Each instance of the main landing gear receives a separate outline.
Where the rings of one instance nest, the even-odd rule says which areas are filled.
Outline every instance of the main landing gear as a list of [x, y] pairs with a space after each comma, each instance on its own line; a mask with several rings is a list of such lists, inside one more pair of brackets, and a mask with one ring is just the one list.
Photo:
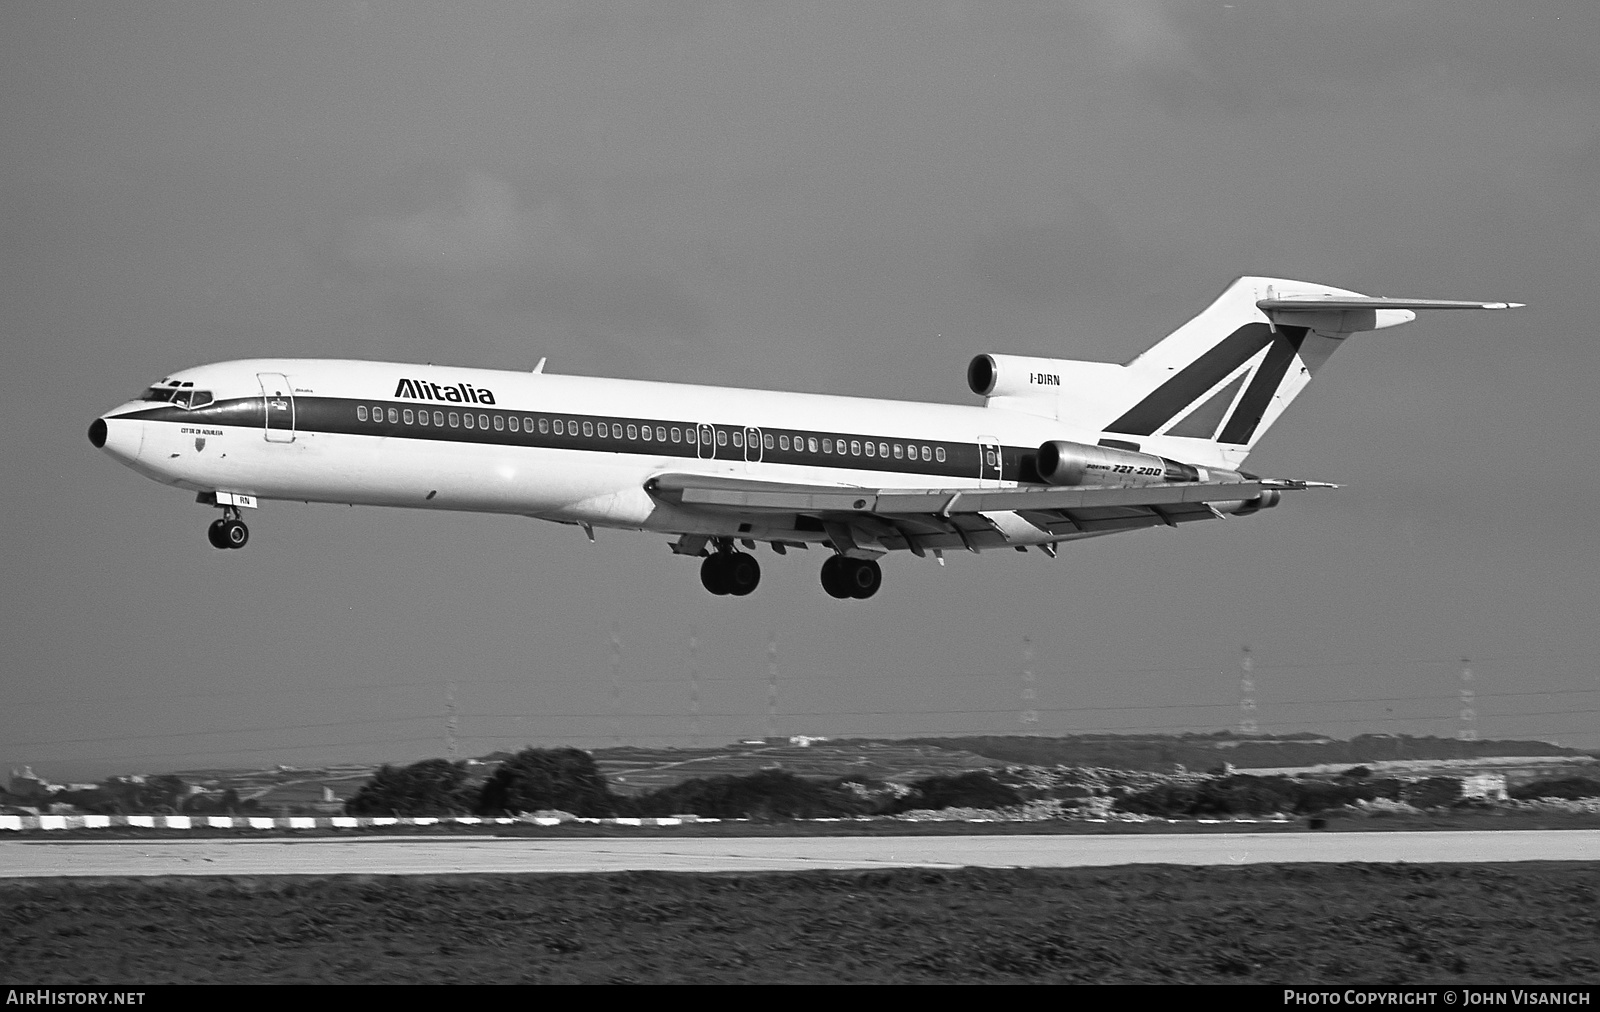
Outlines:
[[760, 580], [760, 566], [752, 555], [727, 549], [714, 552], [705, 558], [701, 567], [701, 580], [707, 590], [716, 595], [746, 596], [756, 588]]
[[[759, 563], [752, 555], [734, 549], [732, 539], [718, 540], [710, 554], [702, 558], [701, 581], [707, 590], [718, 596], [746, 596], [759, 586], [761, 575]], [[881, 585], [882, 575], [879, 564], [874, 559], [859, 559], [841, 555], [831, 555], [821, 567], [821, 583], [827, 593], [837, 599], [866, 599], [875, 595]], [[690, 554], [702, 549], [703, 543], [679, 554]]]
[[852, 598], [863, 599], [872, 597], [880, 587], [882, 579], [881, 569], [875, 560], [852, 558], [835, 554], [827, 559], [821, 569], [821, 583], [827, 594], [838, 599]]
[[238, 508], [224, 506], [224, 516], [212, 522], [207, 533], [208, 540], [213, 547], [220, 549], [236, 549], [244, 547], [249, 538], [248, 528], [239, 517]]

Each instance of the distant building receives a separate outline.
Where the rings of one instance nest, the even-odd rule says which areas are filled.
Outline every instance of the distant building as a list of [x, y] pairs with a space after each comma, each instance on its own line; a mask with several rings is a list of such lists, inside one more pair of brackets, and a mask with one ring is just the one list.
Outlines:
[[815, 743], [828, 741], [830, 739], [820, 736], [794, 735], [788, 739], [789, 744], [799, 747], [808, 747]]
[[1462, 798], [1480, 798], [1493, 801], [1499, 801], [1508, 799], [1506, 774], [1497, 773], [1479, 773], [1462, 777]]

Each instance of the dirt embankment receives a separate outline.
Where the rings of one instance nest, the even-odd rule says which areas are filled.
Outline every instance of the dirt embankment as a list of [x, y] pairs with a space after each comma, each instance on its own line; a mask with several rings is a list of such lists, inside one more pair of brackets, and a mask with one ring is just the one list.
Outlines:
[[33, 983], [290, 982], [1055, 982], [1600, 983], [1600, 865], [1532, 863], [1522, 865], [1411, 865], [1263, 866], [1223, 869], [1136, 868], [1020, 871], [967, 870], [721, 875], [651, 873], [373, 880], [165, 880], [142, 883], [0, 883], [0, 978]]

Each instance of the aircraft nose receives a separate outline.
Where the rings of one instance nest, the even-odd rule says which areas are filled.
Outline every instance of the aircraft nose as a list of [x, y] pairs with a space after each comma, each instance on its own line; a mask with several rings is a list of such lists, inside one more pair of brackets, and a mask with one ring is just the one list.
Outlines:
[[88, 438], [92, 445], [125, 462], [131, 462], [138, 459], [142, 453], [144, 438], [143, 426], [138, 420], [122, 418], [114, 414], [95, 419], [89, 427]]

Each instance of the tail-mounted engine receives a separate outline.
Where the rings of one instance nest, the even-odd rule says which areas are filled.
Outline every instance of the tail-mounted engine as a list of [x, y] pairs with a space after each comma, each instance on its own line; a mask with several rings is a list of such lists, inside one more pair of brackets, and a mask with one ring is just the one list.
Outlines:
[[1159, 456], [1130, 450], [1058, 440], [1044, 443], [1039, 449], [1035, 464], [1042, 480], [1051, 485], [1139, 486], [1175, 482], [1191, 482], [1203, 480], [1199, 468]]
[[1063, 386], [1064, 368], [1080, 364], [1057, 359], [1006, 355], [984, 354], [974, 357], [969, 364], [967, 378], [969, 389], [983, 397], [1030, 397], [1059, 394]]

